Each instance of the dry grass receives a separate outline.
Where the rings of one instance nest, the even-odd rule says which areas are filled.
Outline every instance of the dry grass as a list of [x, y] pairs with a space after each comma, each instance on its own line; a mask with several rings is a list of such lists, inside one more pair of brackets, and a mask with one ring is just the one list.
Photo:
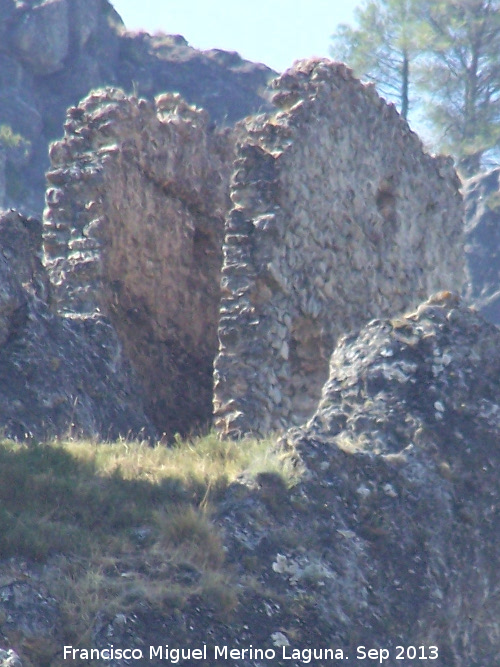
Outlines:
[[219, 532], [211, 520], [212, 507], [227, 487], [244, 471], [278, 473], [288, 487], [295, 479], [292, 464], [272, 450], [273, 440], [220, 441], [213, 433], [203, 438], [175, 442], [173, 447], [153, 446], [140, 442], [101, 443], [70, 440], [39, 444], [21, 444], [8, 441], [0, 441], [0, 557], [16, 556], [48, 563], [50, 592], [59, 600], [64, 619], [64, 634], [74, 646], [86, 641], [98, 613], [125, 613], [142, 601], [164, 612], [183, 607], [194, 597], [202, 600], [224, 617], [237, 605], [237, 586], [225, 564], [225, 553]]

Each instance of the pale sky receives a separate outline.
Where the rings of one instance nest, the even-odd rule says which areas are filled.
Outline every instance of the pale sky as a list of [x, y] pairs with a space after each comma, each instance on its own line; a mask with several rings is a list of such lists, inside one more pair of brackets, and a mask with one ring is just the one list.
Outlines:
[[329, 38], [339, 23], [353, 23], [353, 8], [362, 4], [360, 0], [110, 0], [129, 30], [143, 29], [151, 33], [158, 31], [183, 35], [192, 46], [202, 49], [218, 48], [231, 51], [238, 51], [242, 57], [257, 62], [262, 62], [279, 72], [291, 66], [294, 60], [310, 56], [328, 56]]

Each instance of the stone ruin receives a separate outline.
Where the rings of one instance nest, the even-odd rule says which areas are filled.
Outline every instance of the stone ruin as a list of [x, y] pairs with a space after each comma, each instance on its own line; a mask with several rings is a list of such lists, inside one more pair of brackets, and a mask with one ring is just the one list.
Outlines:
[[99, 90], [68, 111], [64, 138], [51, 146], [44, 220], [44, 245], [55, 310], [63, 315], [100, 313], [114, 325], [126, 355], [144, 387], [146, 413], [160, 431], [186, 433], [210, 422], [213, 398], [216, 427], [222, 436], [264, 433], [304, 421], [312, 414], [328, 372], [328, 360], [338, 336], [373, 318], [403, 311], [438, 289], [460, 289], [463, 282], [462, 207], [458, 180], [450, 160], [430, 157], [392, 105], [382, 100], [371, 86], [362, 85], [345, 66], [325, 60], [300, 61], [274, 82], [276, 113], [248, 118], [231, 130], [216, 129], [204, 111], [187, 105], [178, 95], [164, 94], [153, 104], [113, 89]]
[[380, 98], [373, 87], [361, 84], [345, 66], [323, 60], [301, 62], [274, 81], [276, 114], [249, 119], [238, 147], [231, 187], [232, 208], [226, 222], [219, 331], [220, 349], [215, 364], [215, 417], [218, 431], [231, 436], [251, 432], [264, 433], [304, 422], [314, 411], [328, 373], [328, 360], [339, 336], [375, 318], [404, 311], [439, 289], [459, 290], [463, 282], [462, 207], [458, 180], [450, 159], [426, 155], [420, 141], [393, 107]]
[[210, 421], [212, 397], [212, 367], [217, 348], [219, 289], [224, 219], [229, 204], [228, 187], [234, 145], [229, 131], [215, 132], [206, 112], [187, 105], [177, 94], [158, 95], [155, 104], [129, 97], [119, 90], [107, 89], [90, 94], [78, 107], [69, 108], [64, 140], [53, 144], [50, 151], [52, 167], [47, 176], [49, 182], [44, 217], [44, 242], [47, 268], [52, 281], [54, 302], [58, 312], [83, 314], [102, 313], [111, 321], [144, 388], [148, 415], [162, 432], [174, 433], [201, 427]]
[[464, 234], [467, 281], [465, 289], [465, 296], [480, 312], [485, 319], [500, 326], [500, 169], [496, 168], [487, 173], [478, 174], [464, 183], [465, 220]]

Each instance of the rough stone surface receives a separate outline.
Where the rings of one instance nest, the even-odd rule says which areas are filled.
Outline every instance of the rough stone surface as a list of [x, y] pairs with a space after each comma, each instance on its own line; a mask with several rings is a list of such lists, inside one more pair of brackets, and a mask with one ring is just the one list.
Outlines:
[[[396, 648], [415, 646], [435, 667], [483, 667], [497, 664], [500, 647], [498, 577], [500, 547], [499, 477], [500, 455], [500, 331], [465, 306], [451, 293], [440, 293], [419, 306], [414, 313], [371, 322], [360, 331], [342, 338], [331, 358], [330, 373], [316, 413], [306, 426], [290, 430], [277, 446], [294, 461], [301, 479], [289, 489], [277, 474], [244, 475], [214, 506], [214, 519], [223, 536], [230, 575], [240, 602], [223, 620], [209, 603], [197, 598], [175, 610], [156, 611], [140, 599], [122, 610], [97, 615], [88, 645], [96, 648], [125, 647], [145, 649], [144, 659], [133, 661], [139, 667], [162, 665], [166, 659], [149, 659], [148, 646], [209, 647], [207, 665], [221, 665], [214, 655], [214, 645], [238, 649], [258, 648], [277, 651], [274, 659], [253, 658], [249, 652], [236, 662], [244, 667], [299, 667], [306, 663], [308, 650], [341, 649], [348, 662], [317, 656], [309, 662], [320, 667], [340, 664], [381, 664], [392, 667], [418, 662]], [[358, 660], [357, 646], [389, 650], [385, 660]], [[36, 607], [22, 606], [16, 622], [25, 624], [45, 618]], [[30, 573], [31, 587], [17, 583], [23, 593], [44, 589], [45, 580]], [[146, 578], [149, 566], [137, 552], [138, 565], [127, 562]], [[48, 587], [43, 596], [54, 610], [58, 602]], [[118, 659], [105, 664], [123, 667], [127, 662]]]
[[54, 436], [77, 435], [107, 439], [130, 435], [155, 437], [156, 431], [142, 410], [142, 389], [124, 356], [117, 335], [110, 323], [98, 314], [63, 318], [51, 312], [48, 303], [50, 296], [49, 281], [41, 261], [41, 223], [11, 211], [0, 214], [0, 400], [0, 422], [3, 436], [19, 439], [31, 438], [42, 439]]
[[487, 320], [500, 326], [500, 169], [496, 169], [488, 173], [479, 175], [464, 183], [465, 217], [465, 251], [468, 279], [464, 294], [480, 311]]
[[3, 649], [0, 649], [0, 667], [22, 667], [22, 663], [17, 654], [11, 649], [7, 650]]
[[30, 142], [28, 158], [20, 164], [10, 160], [0, 172], [7, 174], [7, 186], [4, 191], [0, 187], [0, 208], [13, 207], [23, 212], [40, 216], [43, 207], [44, 173], [48, 167], [47, 150], [49, 142], [59, 137], [67, 108], [76, 104], [92, 90], [107, 85], [118, 86], [152, 100], [157, 95], [166, 91], [179, 92], [192, 104], [205, 107], [218, 124], [232, 123], [261, 108], [269, 109], [269, 103], [263, 92], [273, 72], [267, 67], [245, 61], [236, 54], [216, 50], [203, 52], [190, 47], [182, 37], [127, 32], [121, 19], [108, 0], [1, 0], [0, 5], [0, 125], [6, 124]]
[[[190, 106], [178, 95], [163, 94], [152, 104], [114, 89], [99, 90], [68, 111], [64, 138], [51, 146], [44, 223], [44, 244], [57, 312], [102, 313], [111, 321], [146, 391], [148, 415], [163, 433], [185, 433], [209, 423], [212, 412], [212, 366], [217, 350], [217, 328], [221, 347], [215, 362], [215, 415], [220, 433], [231, 436], [248, 432], [265, 433], [303, 422], [314, 410], [327, 374], [327, 361], [338, 335], [382, 313], [401, 311], [441, 286], [460, 289], [463, 280], [462, 213], [457, 177], [449, 162], [423, 154], [420, 142], [394, 110], [353, 77], [345, 67], [326, 61], [305, 61], [276, 81], [276, 114], [247, 120], [233, 131], [216, 129], [205, 112]], [[224, 228], [224, 218], [230, 207], [229, 178], [232, 171], [231, 209]]]
[[457, 177], [450, 161], [425, 155], [420, 141], [392, 106], [379, 98], [373, 87], [362, 85], [345, 66], [322, 60], [301, 61], [274, 81], [276, 114], [249, 119], [241, 132], [232, 182], [232, 207], [226, 224], [219, 333], [220, 351], [215, 363], [215, 413], [217, 429], [224, 435], [241, 435], [248, 432], [263, 433], [302, 421], [313, 413], [327, 372], [329, 355], [339, 335], [379, 315], [401, 311], [440, 288], [460, 290], [463, 283], [462, 206]]
[[[362, 329], [341, 339], [332, 357], [329, 376], [316, 413], [305, 427], [290, 431], [282, 441], [306, 468], [303, 483], [293, 489], [287, 505], [261, 486], [261, 499], [274, 509], [273, 528], [251, 504], [237, 499], [224, 519], [233, 560], [241, 565], [256, 556], [262, 566], [261, 575], [267, 586], [284, 593], [283, 608], [291, 609], [302, 598], [310, 614], [303, 627], [296, 620], [285, 633], [291, 646], [324, 644], [345, 647], [352, 659], [358, 645], [388, 647], [391, 656], [383, 665], [398, 666], [395, 646], [439, 646], [439, 657], [433, 664], [449, 667], [495, 665], [499, 648], [500, 601], [498, 597], [499, 512], [500, 408], [498, 404], [500, 367], [500, 332], [449, 293], [441, 293], [419, 306], [415, 312], [388, 320], [375, 320]], [[269, 633], [279, 627], [279, 612], [269, 622]]]
[[11, 44], [13, 49], [19, 56], [20, 60], [27, 64], [35, 74], [51, 74], [62, 68], [69, 49], [69, 15], [68, 0], [49, 0], [36, 5], [25, 7], [23, 14], [17, 19], [10, 36]]
[[224, 125], [232, 124], [252, 113], [271, 108], [266, 84], [277, 74], [265, 65], [244, 60], [237, 53], [215, 49], [200, 51], [191, 47], [181, 35], [173, 35], [126, 32], [121, 35], [116, 84], [128, 91], [135, 87], [136, 93], [149, 99], [164, 91], [176, 91], [190, 103], [205, 108], [214, 122]]
[[171, 435], [209, 424], [212, 408], [212, 365], [216, 351], [222, 240], [225, 214], [229, 207], [229, 175], [233, 157], [233, 141], [230, 131], [217, 131], [209, 122], [208, 114], [186, 104], [178, 95], [166, 94], [157, 97], [155, 104], [124, 95], [120, 90], [97, 91], [68, 111], [64, 139], [51, 146], [52, 169], [47, 175], [50, 184], [44, 216], [44, 244], [46, 263], [53, 287], [54, 307], [61, 313], [102, 313], [110, 319], [145, 389], [148, 413], [159, 429]]
[[17, 326], [26, 321], [27, 307], [27, 300], [26, 295], [17, 277], [13, 272], [8, 260], [4, 256], [10, 251], [2, 249], [2, 253], [0, 259], [0, 345], [4, 344], [13, 334], [16, 330]]

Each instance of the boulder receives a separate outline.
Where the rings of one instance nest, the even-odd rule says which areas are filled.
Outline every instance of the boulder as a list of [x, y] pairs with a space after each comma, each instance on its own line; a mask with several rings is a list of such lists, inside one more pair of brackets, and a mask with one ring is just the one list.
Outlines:
[[69, 21], [70, 33], [70, 40], [71, 48], [78, 50], [82, 49], [88, 41], [90, 37], [96, 30], [99, 24], [100, 13], [104, 4], [102, 0], [73, 0], [69, 6], [70, 17]]
[[[294, 648], [339, 646], [350, 659], [364, 659], [358, 648], [386, 647], [388, 653], [383, 665], [395, 667], [410, 659], [413, 648], [438, 667], [478, 667], [495, 664], [499, 648], [500, 599], [497, 594], [500, 545], [500, 448], [500, 332], [450, 293], [441, 293], [424, 302], [414, 311], [391, 319], [375, 320], [341, 339], [331, 358], [329, 376], [316, 412], [305, 426], [290, 431], [279, 443], [283, 453], [293, 457], [303, 480], [288, 492], [272, 476], [245, 482], [254, 491], [233, 488], [218, 519], [225, 532], [229, 558], [243, 578], [251, 562], [253, 575], [266, 591], [268, 624], [258, 620], [259, 605], [248, 591], [244, 591], [246, 610], [238, 617], [241, 627], [248, 628], [253, 646], [268, 646], [276, 632], [290, 654]], [[332, 664], [318, 659], [317, 665]]]

